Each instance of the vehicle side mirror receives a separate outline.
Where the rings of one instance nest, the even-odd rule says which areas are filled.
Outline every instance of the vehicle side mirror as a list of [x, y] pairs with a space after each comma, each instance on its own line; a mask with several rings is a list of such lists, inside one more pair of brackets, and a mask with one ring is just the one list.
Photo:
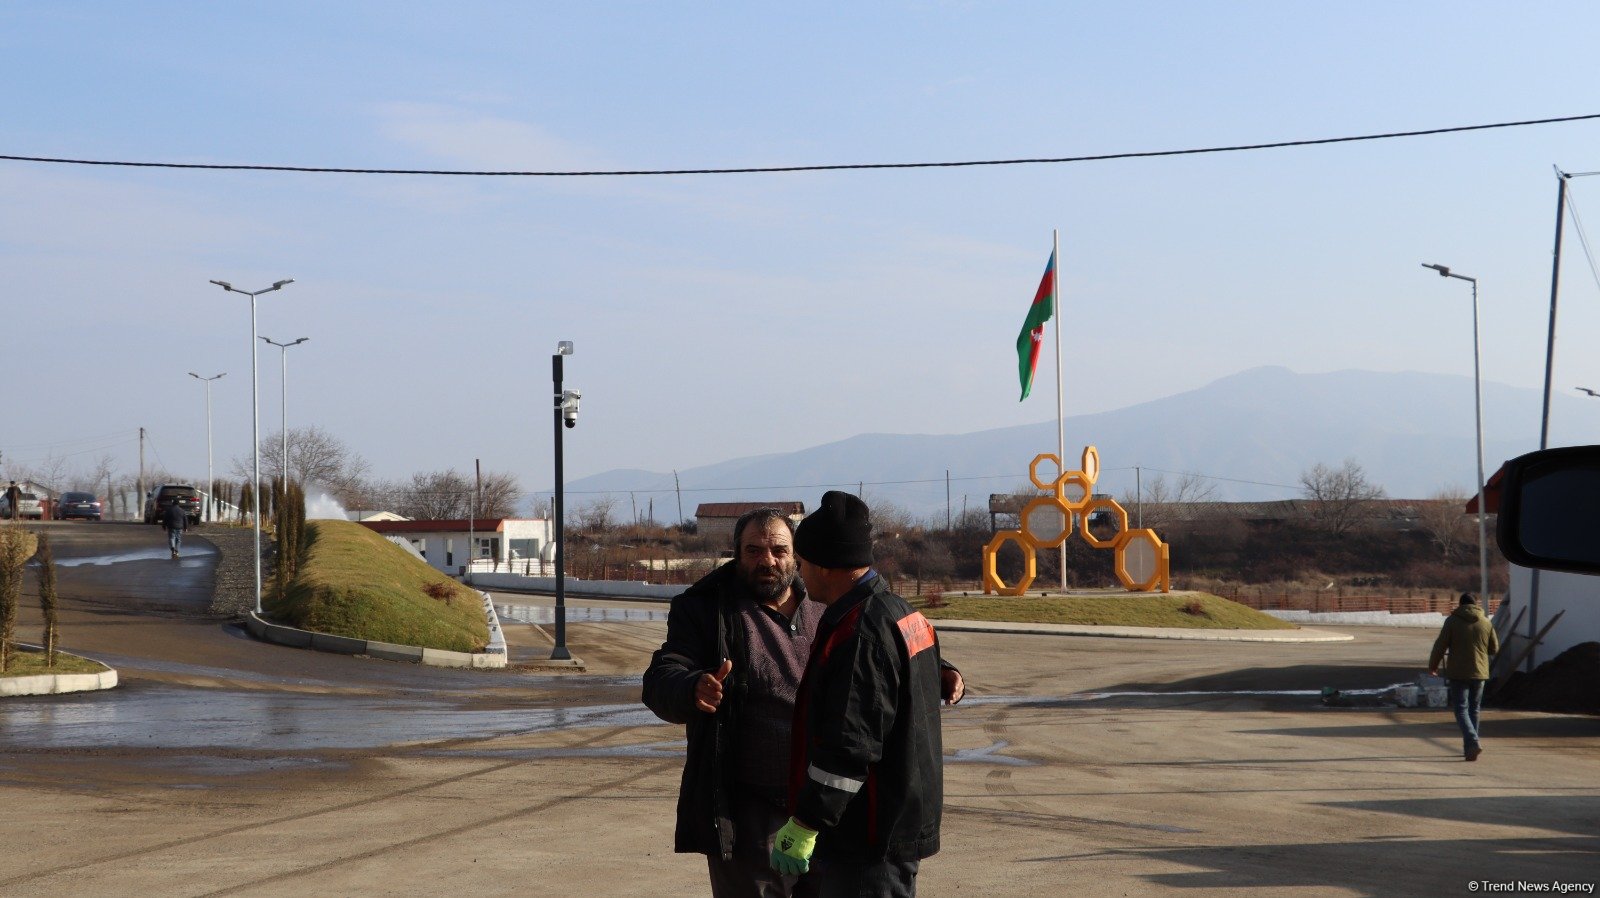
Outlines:
[[1510, 562], [1526, 567], [1575, 573], [1600, 574], [1600, 446], [1579, 446], [1545, 450], [1527, 454], [1507, 462], [1502, 472], [1496, 537], [1502, 552]]

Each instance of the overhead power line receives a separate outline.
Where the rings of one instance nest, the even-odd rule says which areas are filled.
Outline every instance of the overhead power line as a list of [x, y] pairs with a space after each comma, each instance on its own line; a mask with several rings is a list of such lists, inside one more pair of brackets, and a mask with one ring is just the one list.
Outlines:
[[1137, 151], [1070, 156], [948, 161], [828, 164], [747, 167], [570, 171], [417, 169], [161, 162], [90, 159], [0, 154], [1, 161], [93, 166], [228, 171], [260, 171], [302, 173], [384, 175], [493, 177], [603, 177], [746, 174], [829, 171], [947, 168], [1075, 163], [1223, 153], [1417, 137], [1563, 123], [1600, 119], [1600, 113], [1559, 117], [1344, 136], [1169, 150]]

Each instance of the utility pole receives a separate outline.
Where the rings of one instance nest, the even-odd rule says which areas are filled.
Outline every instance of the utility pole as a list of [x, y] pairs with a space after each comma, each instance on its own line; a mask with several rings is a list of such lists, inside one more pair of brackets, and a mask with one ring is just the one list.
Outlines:
[[139, 514], [142, 519], [145, 499], [145, 477], [144, 473], [145, 467], [144, 450], [145, 428], [140, 426], [139, 431], [139, 472], [136, 501], [139, 508]]
[[681, 497], [681, 485], [679, 481], [678, 473], [674, 468], [673, 472], [675, 487], [675, 491], [677, 495], [677, 502], [678, 524], [681, 526], [684, 521]]
[[950, 528], [950, 470], [947, 466], [944, 470], [944, 531], [949, 534]]

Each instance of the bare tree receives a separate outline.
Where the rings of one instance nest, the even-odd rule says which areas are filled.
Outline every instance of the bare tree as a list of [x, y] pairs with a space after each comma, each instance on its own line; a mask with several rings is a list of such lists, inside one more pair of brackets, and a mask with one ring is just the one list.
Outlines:
[[1471, 519], [1465, 509], [1468, 498], [1464, 490], [1452, 487], [1438, 490], [1429, 499], [1417, 504], [1419, 526], [1439, 548], [1445, 561], [1452, 560], [1466, 537]]
[[401, 487], [395, 502], [397, 512], [407, 517], [430, 520], [447, 519], [463, 519], [468, 516], [473, 484], [467, 477], [453, 470], [414, 473], [409, 484]]
[[591, 535], [604, 532], [613, 528], [616, 508], [618, 501], [615, 496], [605, 494], [591, 500], [574, 510], [573, 518], [576, 529]]
[[1338, 470], [1319, 463], [1300, 475], [1302, 492], [1308, 504], [1308, 512], [1314, 524], [1331, 535], [1338, 537], [1370, 519], [1376, 511], [1375, 502], [1385, 497], [1383, 488], [1368, 481], [1363, 468], [1351, 457]]
[[[288, 465], [292, 479], [326, 488], [343, 505], [354, 496], [369, 468], [367, 461], [337, 437], [315, 425], [288, 429]], [[263, 437], [259, 446], [262, 481], [283, 474], [283, 431], [275, 431]], [[248, 480], [252, 474], [252, 458], [245, 456], [231, 459], [231, 473], [238, 479]]]
[[82, 472], [74, 476], [70, 482], [72, 489], [97, 493], [103, 488], [107, 488], [115, 471], [115, 465], [110, 455], [102, 455], [88, 472]]
[[514, 516], [523, 494], [522, 489], [515, 476], [504, 472], [484, 472], [482, 480], [482, 484], [478, 499], [478, 516], [488, 518]]
[[1163, 474], [1157, 473], [1154, 477], [1144, 480], [1139, 492], [1124, 492], [1117, 501], [1129, 512], [1131, 524], [1138, 520], [1146, 528], [1161, 530], [1179, 521], [1213, 516], [1217, 498], [1215, 485], [1207, 478], [1197, 474], [1185, 473], [1176, 475], [1174, 480], [1168, 481]]

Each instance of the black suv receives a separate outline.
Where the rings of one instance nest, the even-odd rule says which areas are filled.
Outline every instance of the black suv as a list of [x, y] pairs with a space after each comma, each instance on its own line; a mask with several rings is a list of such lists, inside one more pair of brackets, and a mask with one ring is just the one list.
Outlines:
[[148, 524], [159, 524], [167, 506], [176, 503], [185, 510], [189, 526], [196, 526], [200, 523], [202, 515], [202, 498], [197, 489], [187, 485], [165, 484], [152, 491], [147, 499], [144, 510], [144, 522]]

